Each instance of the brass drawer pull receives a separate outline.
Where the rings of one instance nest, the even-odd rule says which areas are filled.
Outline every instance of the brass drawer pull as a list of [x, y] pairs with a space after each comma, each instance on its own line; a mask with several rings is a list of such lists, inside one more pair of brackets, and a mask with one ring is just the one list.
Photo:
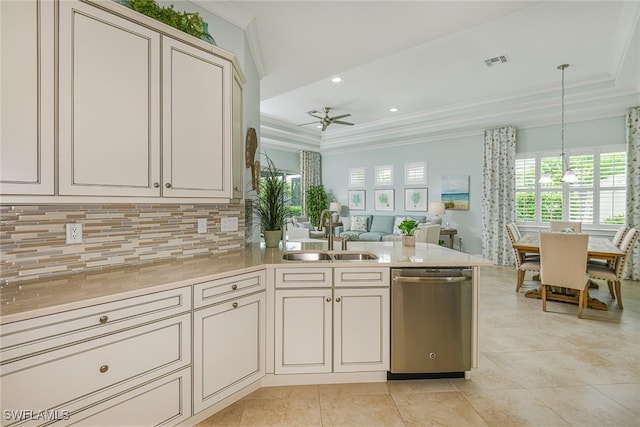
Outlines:
[[339, 298], [338, 296], [336, 299], [336, 303], [337, 301], [339, 303], [341, 300], [340, 296]]
[[329, 297], [327, 297], [326, 301], [329, 302], [331, 302], [331, 298]]
[[235, 301], [232, 305], [233, 308], [237, 308], [238, 307], [238, 303], [236, 302]]
[[99, 323], [104, 324], [108, 321], [108, 316], [104, 315], [99, 318]]
[[238, 287], [237, 284], [233, 284], [231, 288], [233, 289], [231, 290], [237, 290]]
[[99, 369], [101, 373], [106, 373], [108, 371], [109, 367], [108, 365], [104, 365], [100, 366], [100, 369]]

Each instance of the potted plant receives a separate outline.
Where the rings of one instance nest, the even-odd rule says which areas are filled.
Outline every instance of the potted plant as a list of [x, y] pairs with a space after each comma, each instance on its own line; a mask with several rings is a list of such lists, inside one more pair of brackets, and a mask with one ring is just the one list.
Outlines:
[[306, 202], [307, 214], [311, 223], [317, 227], [319, 226], [320, 216], [323, 210], [328, 208], [328, 197], [323, 185], [318, 185], [316, 186], [310, 186], [306, 194]]
[[285, 222], [287, 213], [286, 204], [284, 179], [282, 171], [277, 168], [272, 160], [267, 155], [266, 159], [267, 165], [263, 167], [258, 189], [258, 197], [252, 201], [252, 210], [259, 219], [259, 223], [264, 236], [267, 247], [278, 247], [282, 236], [282, 229]]
[[419, 224], [416, 220], [412, 219], [406, 219], [400, 223], [398, 227], [403, 233], [402, 237], [403, 245], [406, 246], [415, 246], [415, 239], [414, 232], [419, 228]]

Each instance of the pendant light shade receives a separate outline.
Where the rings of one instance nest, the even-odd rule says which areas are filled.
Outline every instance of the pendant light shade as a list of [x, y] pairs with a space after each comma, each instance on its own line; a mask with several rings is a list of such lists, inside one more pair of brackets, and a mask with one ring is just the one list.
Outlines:
[[552, 182], [552, 178], [550, 174], [544, 173], [545, 174], [541, 174], [541, 175], [538, 182], [542, 184], [551, 184]]

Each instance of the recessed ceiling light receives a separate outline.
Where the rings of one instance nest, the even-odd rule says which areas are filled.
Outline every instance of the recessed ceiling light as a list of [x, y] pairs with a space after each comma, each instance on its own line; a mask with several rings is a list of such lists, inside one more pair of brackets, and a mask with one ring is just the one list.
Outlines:
[[394, 107], [393, 107], [388, 111], [393, 112], [397, 112], [398, 110], [398, 108]]
[[330, 80], [334, 83], [340, 83], [342, 80], [342, 78], [338, 76], [334, 77]]

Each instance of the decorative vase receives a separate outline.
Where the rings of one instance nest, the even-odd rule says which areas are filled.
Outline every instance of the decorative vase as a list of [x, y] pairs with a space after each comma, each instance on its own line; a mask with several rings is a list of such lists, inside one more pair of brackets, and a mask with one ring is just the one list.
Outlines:
[[402, 240], [403, 246], [415, 247], [415, 236], [413, 235], [402, 235]]
[[265, 244], [267, 248], [274, 248], [279, 247], [282, 231], [280, 230], [274, 230], [270, 231], [265, 231], [263, 232], [265, 241]]

